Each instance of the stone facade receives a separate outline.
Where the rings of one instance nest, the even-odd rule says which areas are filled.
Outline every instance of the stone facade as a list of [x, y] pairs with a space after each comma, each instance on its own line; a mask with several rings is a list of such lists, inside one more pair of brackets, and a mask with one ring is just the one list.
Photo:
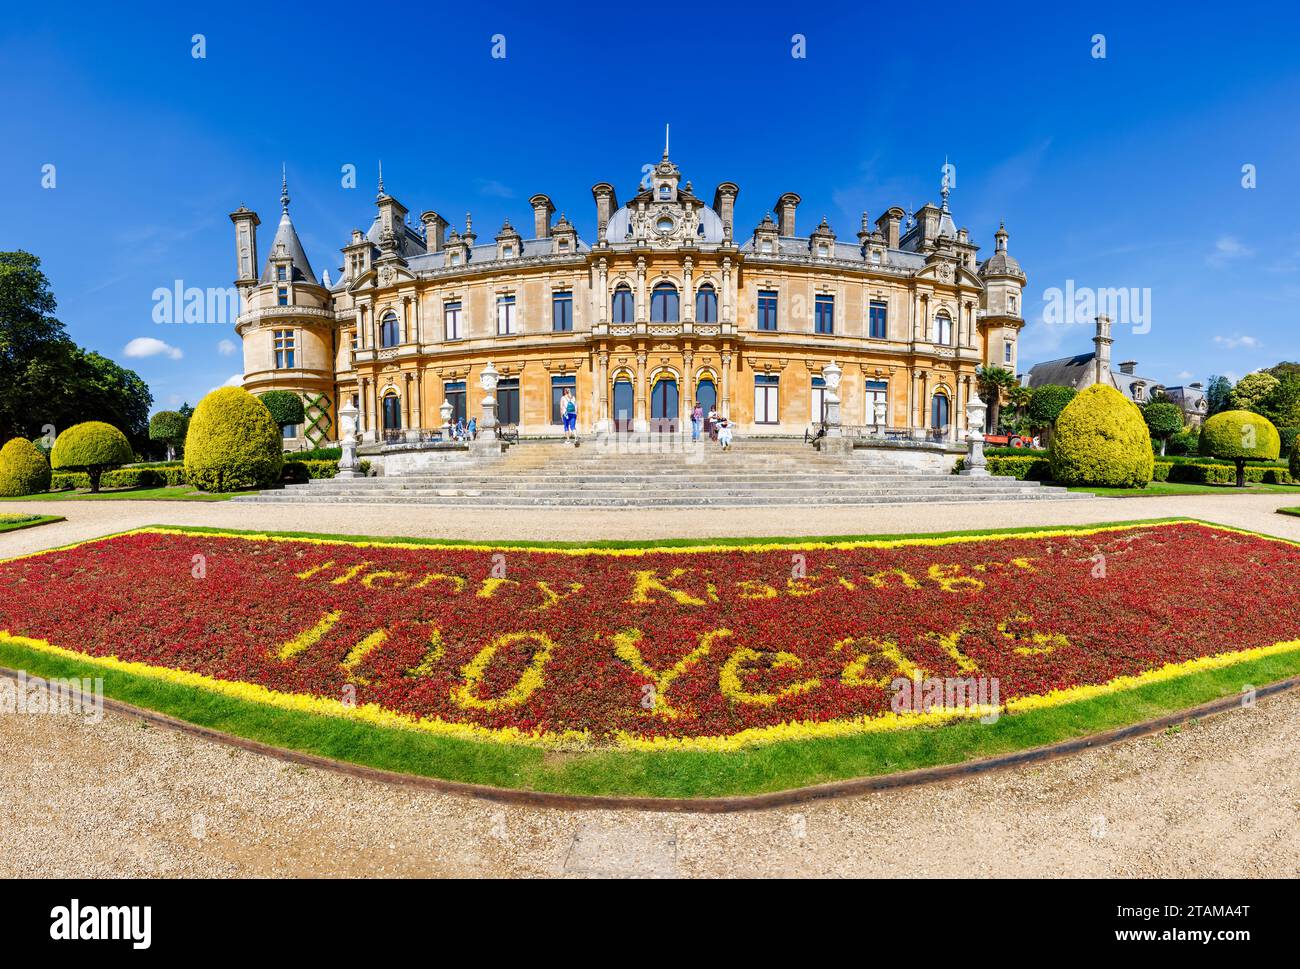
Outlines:
[[579, 430], [680, 431], [697, 399], [730, 416], [741, 434], [801, 435], [820, 416], [823, 368], [835, 361], [842, 369], [840, 420], [846, 425], [876, 425], [879, 411], [896, 436], [954, 440], [965, 430], [964, 412], [978, 366], [987, 362], [1015, 370], [1025, 274], [1008, 252], [1005, 227], [997, 231], [994, 255], [981, 263], [967, 230], [954, 227], [945, 185], [940, 206], [927, 203], [912, 216], [891, 207], [872, 223], [865, 212], [853, 240], [839, 240], [825, 218], [806, 236], [796, 234], [797, 193], [785, 193], [747, 238], [738, 237], [734, 222], [739, 186], [723, 181], [707, 205], [665, 153], [624, 206], [609, 182], [595, 185], [597, 240], [589, 245], [546, 195], [534, 195], [531, 239], [507, 222], [491, 240], [480, 240], [468, 215], [461, 231], [430, 209], [413, 221], [405, 207], [380, 186], [375, 219], [367, 231], [354, 230], [335, 281], [315, 276], [290, 220], [287, 188], [282, 194], [282, 217], [261, 275], [256, 275], [258, 215], [243, 207], [230, 215], [235, 228], [246, 390], [297, 390], [308, 399], [309, 424], [298, 431], [316, 442], [337, 439], [337, 408], [346, 398], [356, 401], [364, 441], [410, 437], [441, 426], [444, 399], [465, 419], [481, 416], [480, 373], [490, 360], [504, 379], [497, 392], [501, 421], [527, 436], [557, 434], [556, 402], [567, 385], [579, 401]]

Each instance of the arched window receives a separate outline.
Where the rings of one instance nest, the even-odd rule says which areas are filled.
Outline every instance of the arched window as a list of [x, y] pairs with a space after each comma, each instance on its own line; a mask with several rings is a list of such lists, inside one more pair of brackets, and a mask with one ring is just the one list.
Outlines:
[[385, 431], [402, 429], [401, 413], [401, 399], [395, 394], [391, 393], [383, 397], [382, 404], [383, 427]]
[[381, 320], [381, 347], [396, 347], [400, 342], [400, 327], [396, 313], [390, 311], [384, 314]]
[[718, 319], [717, 294], [712, 284], [706, 283], [699, 287], [696, 294], [696, 305], [695, 310], [696, 322], [705, 323], [716, 323]]
[[634, 299], [630, 287], [626, 285], [619, 285], [614, 292], [612, 297], [611, 318], [613, 323], [630, 323], [635, 321]]
[[949, 399], [945, 392], [935, 393], [932, 399], [931, 427], [935, 430], [946, 431], [949, 424]]
[[679, 322], [679, 298], [677, 288], [672, 284], [665, 281], [654, 286], [652, 293], [650, 322]]
[[946, 313], [939, 313], [935, 319], [935, 343], [939, 345], [947, 346], [952, 344], [952, 325], [951, 320]]

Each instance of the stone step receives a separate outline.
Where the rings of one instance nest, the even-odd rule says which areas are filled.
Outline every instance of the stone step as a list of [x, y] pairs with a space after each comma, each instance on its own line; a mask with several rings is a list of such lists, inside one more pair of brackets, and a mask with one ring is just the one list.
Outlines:
[[639, 496], [589, 496], [578, 498], [550, 496], [490, 496], [394, 495], [372, 496], [347, 494], [324, 497], [320, 495], [271, 493], [240, 497], [232, 500], [254, 503], [301, 503], [390, 504], [461, 507], [612, 507], [773, 506], [790, 505], [794, 506], [903, 504], [923, 501], [935, 503], [962, 503], [997, 500], [1090, 500], [1090, 495], [1068, 492], [1057, 493], [1044, 489], [1039, 491], [978, 493], [956, 491], [940, 494], [893, 494], [870, 496], [805, 495], [737, 496], [708, 497], [695, 495], [667, 497]]

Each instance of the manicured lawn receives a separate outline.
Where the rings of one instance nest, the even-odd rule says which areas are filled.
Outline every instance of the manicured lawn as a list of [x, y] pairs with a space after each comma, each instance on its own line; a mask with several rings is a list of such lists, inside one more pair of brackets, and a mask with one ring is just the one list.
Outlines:
[[0, 500], [22, 501], [83, 500], [170, 500], [193, 501], [224, 501], [234, 496], [230, 494], [213, 494], [196, 491], [189, 485], [106, 490], [96, 494], [80, 490], [55, 492]]
[[0, 514], [0, 533], [28, 528], [64, 520], [62, 516], [24, 515], [14, 515]]
[[[464, 739], [372, 724], [360, 720], [283, 708], [31, 648], [19, 642], [0, 641], [0, 666], [23, 669], [42, 677], [103, 677], [107, 696], [210, 728], [277, 746], [388, 770], [514, 789], [585, 795], [691, 797], [753, 794], [989, 757], [1098, 733], [1240, 693], [1246, 683], [1258, 686], [1300, 674], [1300, 651], [1283, 652], [1069, 703], [1003, 716], [993, 725], [966, 722], [838, 737], [813, 737], [725, 751], [691, 750], [557, 752], [529, 746]], [[675, 541], [579, 543], [500, 543], [492, 547], [650, 547], [898, 540], [904, 535], [776, 538], [684, 539]], [[1026, 528], [942, 533], [947, 536], [1028, 534], [1042, 529]], [[373, 541], [449, 546], [447, 540], [382, 537]], [[186, 528], [185, 533], [264, 535], [251, 531]], [[360, 543], [359, 536], [312, 536]], [[1053, 531], [1082, 530], [1099, 526], [1079, 525]]]
[[1071, 491], [1092, 493], [1100, 496], [1121, 497], [1136, 497], [1201, 494], [1290, 493], [1300, 495], [1300, 485], [1248, 484], [1244, 489], [1229, 485], [1212, 485], [1153, 481], [1144, 488], [1113, 488], [1107, 487], [1073, 486], [1067, 489]]
[[1277, 513], [1299, 517], [1300, 517], [1300, 507], [1285, 507], [1277, 509]]

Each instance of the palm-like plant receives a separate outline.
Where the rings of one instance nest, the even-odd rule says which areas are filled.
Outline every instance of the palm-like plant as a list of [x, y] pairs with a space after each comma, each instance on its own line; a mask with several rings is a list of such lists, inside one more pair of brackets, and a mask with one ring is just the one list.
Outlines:
[[990, 427], [995, 434], [999, 424], [999, 413], [1002, 405], [1019, 385], [1014, 373], [1002, 367], [987, 365], [978, 368], [976, 372], [977, 386], [980, 395], [988, 405], [988, 423], [986, 433]]

